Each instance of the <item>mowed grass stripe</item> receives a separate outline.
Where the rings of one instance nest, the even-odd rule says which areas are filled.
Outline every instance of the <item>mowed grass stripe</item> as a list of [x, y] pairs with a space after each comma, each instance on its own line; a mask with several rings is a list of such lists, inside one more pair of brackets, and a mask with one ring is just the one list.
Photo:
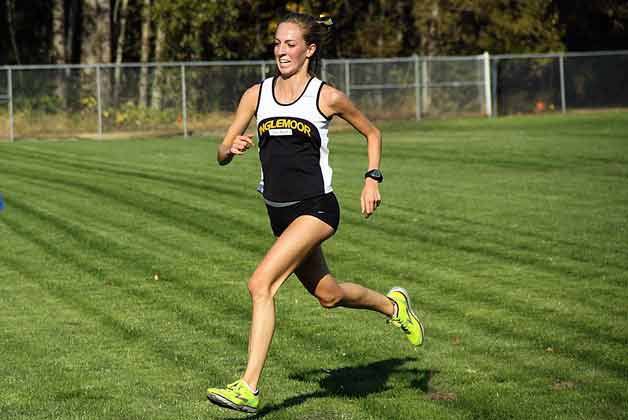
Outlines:
[[[166, 395], [179, 391], [184, 383], [171, 383], [170, 378], [181, 381], [194, 375], [181, 368], [186, 365], [186, 355], [179, 349], [173, 354], [166, 342], [159, 342], [159, 351], [151, 352], [134, 316], [128, 317], [105, 304], [103, 309], [96, 303], [99, 299], [87, 284], [86, 290], [69, 292], [56, 282], [41, 279], [41, 275], [29, 273], [28, 261], [8, 261], [22, 273], [21, 280], [37, 285], [38, 292], [32, 294], [33, 299], [28, 312], [37, 312], [48, 304], [54, 304], [50, 317], [39, 333], [29, 336], [28, 331], [33, 329], [33, 325], [16, 335], [21, 348], [25, 366], [31, 367], [25, 373], [27, 387], [23, 394], [32, 397], [25, 406], [6, 407], [9, 415], [14, 408], [25, 417], [49, 418], [51, 410], [77, 414], [83, 412], [89, 417], [101, 415], [106, 407], [116, 406], [129, 414], [136, 410], [142, 413], [144, 405], [152, 405], [151, 400], [164, 400], [159, 391], [167, 381], [171, 387]], [[146, 308], [136, 302], [122, 301], [129, 307], [140, 313]], [[44, 350], [41, 358], [29, 350], [34, 346], [42, 346]], [[114, 290], [104, 290], [109, 304], [117, 295]], [[73, 406], [80, 400], [90, 402], [76, 410]], [[73, 281], [85, 283], [87, 279], [84, 274]], [[132, 384], [132, 388], [120, 386], [120, 381]], [[48, 270], [50, 276], [66, 274]], [[160, 336], [153, 331], [154, 338]], [[50, 294], [54, 299], [46, 298]]]
[[[128, 243], [104, 236], [96, 230], [82, 228], [80, 224], [61, 219], [29, 206], [23, 203], [11, 202], [11, 206], [31, 214], [37, 221], [43, 221], [47, 228], [51, 227], [62, 233], [60, 238], [56, 236], [55, 241], [64, 243], [69, 246], [74, 242], [91, 250], [91, 254], [85, 258], [80, 252], [66, 253], [63, 248], [58, 248], [44, 238], [30, 232], [20, 231], [21, 237], [31, 234], [38, 245], [45, 246], [48, 252], [62, 260], [66, 264], [76, 265], [77, 269], [98, 279], [101, 286], [113, 286], [121, 287], [135, 297], [168, 306], [168, 300], [179, 296], [170, 289], [176, 289], [186, 293], [185, 302], [196, 300], [199, 305], [204, 302], [220, 314], [225, 308], [221, 299], [217, 299], [201, 284], [185, 281], [185, 277], [179, 278], [180, 274], [176, 272], [171, 273], [167, 270], [161, 273], [161, 283], [152, 280], [153, 273], [158, 272], [160, 267], [167, 267], [177, 260], [172, 258], [162, 250], [158, 253], [140, 244]], [[170, 309], [176, 314], [181, 315], [186, 322], [195, 322], [196, 326], [203, 325], [212, 317], [211, 313], [201, 314], [187, 310], [184, 302], [179, 302], [175, 305], [170, 305]], [[194, 266], [186, 273], [193, 279], [203, 275]], [[116, 272], [122, 264], [125, 268], [124, 272], [127, 277], [118, 278]], [[20, 228], [7, 220], [8, 225], [15, 230]]]
[[[97, 255], [90, 254], [86, 259], [79, 251], [72, 255], [61, 255], [67, 263], [77, 264], [81, 270], [99, 277], [101, 281], [115, 281], [115, 272], [123, 263], [126, 272], [130, 273], [135, 281], [139, 277], [144, 281], [151, 281], [153, 273], [157, 272], [163, 266], [168, 267], [170, 262], [165, 250], [161, 250], [156, 257], [154, 251], [148, 252], [145, 244], [138, 244], [134, 241], [130, 243], [117, 240], [113, 237], [103, 235], [98, 231], [90, 227], [86, 229], [76, 219], [76, 213], [72, 211], [72, 207], [45, 209], [31, 207], [26, 203], [10, 202], [9, 205], [32, 214], [35, 219], [44, 221], [46, 228], [55, 227], [61, 234], [61, 239], [55, 233], [56, 241], [70, 246], [73, 241], [79, 246], [85, 246]], [[186, 292], [195, 297], [210, 299], [208, 303], [212, 304], [211, 294], [207, 292], [208, 288], [195, 284], [185, 284], [167, 271], [162, 274], [162, 283], [169, 286], [181, 284]], [[70, 209], [70, 214], [67, 219], [62, 219], [52, 215], [62, 213]], [[144, 292], [141, 288], [130, 290], [141, 297]], [[53, 252], [61, 252], [62, 248], [55, 248], [51, 243], [49, 249]], [[190, 275], [199, 276], [198, 270], [194, 270]], [[44, 207], [50, 207], [50, 203], [42, 203]], [[217, 305], [222, 301], [216, 300], [213, 304]], [[119, 232], [126, 235], [128, 232]], [[62, 202], [67, 205], [67, 200]], [[133, 286], [132, 281], [128, 286]], [[90, 224], [88, 219], [86, 226]], [[122, 278], [121, 283], [126, 282]]]
[[[53, 243], [32, 232], [25, 232], [15, 225], [9, 224], [10, 228], [61, 262], [66, 266], [75, 266], [79, 274], [78, 285], [73, 283], [77, 282], [77, 278], [71, 277], [72, 281], [68, 282], [61, 273], [49, 280], [45, 285], [48, 289], [53, 289], [56, 284], [59, 291], [68, 294], [68, 299], [77, 299], [81, 293], [89, 292], [92, 297], [108, 298], [107, 293], [116, 293], [115, 304], [111, 306], [122, 313], [128, 311], [132, 314], [138, 305], [152, 305], [169, 309], [173, 316], [180, 316], [187, 324], [187, 328], [193, 328], [192, 322], [196, 321], [194, 327], [204, 327], [206, 321], [192, 313], [186, 314], [185, 306], [182, 301], [173, 306], [169, 301], [178, 297], [177, 295], [171, 296], [161, 294], [158, 285], [151, 284], [148, 278], [136, 275], [131, 271], [126, 279], [116, 277], [114, 270], [101, 262], [97, 264], [55, 247]], [[150, 337], [155, 335], [143, 332], [141, 328], [137, 330], [133, 324], [128, 325], [124, 322], [111, 318], [107, 323], [116, 327], [129, 339], [145, 336]], [[214, 331], [202, 331], [208, 334]], [[89, 260], [97, 261], [96, 257]]]
[[[188, 325], [176, 325], [164, 331], [150, 329], [153, 320], [138, 323], [137, 317], [133, 315], [137, 312], [141, 313], [148, 308], [150, 313], [155, 311], [150, 307], [154, 300], [150, 298], [148, 304], [142, 304], [136, 299], [125, 299], [123, 295], [108, 296], [102, 306], [95, 306], [91, 303], [94, 297], [90, 283], [85, 281], [91, 276], [80, 275], [79, 279], [68, 279], [72, 282], [80, 282], [83, 287], [69, 292], [56, 282], [52, 284], [44, 284], [46, 290], [56, 292], [60, 298], [67, 300], [82, 311], [81, 319], [88, 318], [93, 315], [105, 329], [112, 329], [125, 340], [144, 344], [138, 344], [138, 353], [149, 359], [153, 359], [147, 351], [146, 346], [152, 342], [156, 356], [163, 357], [179, 366], [190, 365], [190, 360], [186, 361], [186, 354], [190, 353], [195, 358], [202, 358], [203, 352], [198, 350], [216, 342], [215, 336], [219, 336], [223, 341], [229, 334], [229, 330], [216, 332], [212, 331], [208, 332], [196, 331]], [[202, 390], [206, 383], [206, 375], [218, 374], [211, 369], [203, 368], [197, 359], [188, 375], [181, 371], [168, 373], [155, 371], [150, 374], [160, 378], [170, 377], [183, 379], [197, 376], [196, 391], [202, 398]], [[190, 345], [177, 347], [176, 341], [171, 344], [176, 347], [171, 349], [169, 342], [162, 342], [159, 338], [177, 335], [176, 331], [186, 331], [196, 337], [197, 341]], [[180, 308], [173, 308], [165, 304], [158, 296], [154, 301], [156, 307], [165, 307], [168, 324], [172, 322], [174, 316], [179, 314]], [[237, 342], [229, 345], [245, 346], [245, 336], [238, 334], [236, 338]], [[102, 288], [104, 294], [110, 293], [117, 288], [115, 284]], [[107, 308], [109, 299], [116, 302], [115, 308]], [[63, 274], [57, 275], [48, 271], [47, 276], [62, 278]], [[133, 371], [133, 367], [121, 367], [120, 371]], [[156, 394], [151, 397], [157, 400], [163, 400], [163, 396]], [[205, 320], [213, 320], [210, 313]], [[41, 241], [36, 240], [37, 245], [42, 245]], [[158, 386], [164, 387], [164, 384], [152, 384]], [[135, 347], [126, 351], [136, 351]], [[130, 291], [122, 289], [124, 294]], [[123, 314], [128, 311], [128, 318]], [[162, 321], [156, 325], [163, 325]], [[144, 389], [140, 383], [138, 387]], [[84, 294], [88, 297], [81, 298]], [[194, 389], [194, 384], [189, 385]], [[124, 287], [121, 283], [118, 287]], [[131, 282], [136, 279], [130, 278]]]
[[[124, 180], [130, 185], [151, 185], [160, 184], [162, 188], [167, 191], [169, 186], [174, 191], [186, 190], [207, 196], [217, 194], [233, 198], [239, 194], [241, 199], [246, 196], [232, 189], [223, 189], [218, 182], [199, 182], [193, 180], [193, 175], [185, 176], [167, 176], [162, 174], [162, 168], [153, 168], [143, 172], [132, 168], [122, 169], [113, 169], [106, 167], [75, 163], [68, 159], [51, 158], [45, 153], [38, 157], [35, 153], [29, 152], [19, 156], [21, 164], [26, 160], [32, 161], [34, 166], [55, 168], [55, 172], [82, 177], [88, 176], [97, 179], [105, 179], [115, 183]], [[71, 171], [71, 168], [80, 169], [79, 173]]]
[[531, 242], [537, 248], [545, 252], [556, 248], [567, 253], [570, 258], [597, 266], [609, 267], [624, 270], [628, 269], [628, 264], [625, 260], [618, 258], [613, 261], [607, 261], [602, 265], [598, 257], [613, 247], [595, 242], [589, 242], [586, 252], [582, 252], [581, 242], [573, 239], [563, 239], [549, 231], [534, 229], [529, 224], [499, 223], [491, 217], [485, 217], [479, 220], [452, 214], [445, 210], [438, 212], [432, 210], [412, 209], [394, 204], [389, 204], [388, 207], [403, 215], [415, 223], [428, 223], [436, 219], [443, 228], [452, 225], [473, 233], [484, 235], [488, 234], [495, 239], [526, 243]]
[[[98, 312], [98, 308], [92, 307], [83, 303], [77, 298], [77, 294], [69, 293], [64, 293], [63, 296], [74, 302], [81, 302], [79, 306], [84, 311], [88, 313], [82, 316], [91, 315], [97, 316], [101, 324], [115, 330], [120, 330], [123, 337], [127, 340], [132, 340], [145, 341], [154, 334], [158, 336], [160, 331], [146, 331], [143, 323], [128, 325], [123, 321], [119, 320], [118, 316], [114, 317]], [[157, 353], [162, 356], [169, 356], [168, 359], [173, 360], [172, 356], [173, 352], [169, 352], [166, 347], [164, 350], [162, 342], [158, 342]], [[118, 304], [120, 308], [128, 307], [135, 308], [138, 306], [138, 302], [134, 300], [124, 300]], [[197, 372], [202, 371], [204, 375], [210, 375], [221, 377], [211, 370], [203, 369], [196, 369]], [[179, 357], [173, 357], [178, 363], [186, 365], [184, 354], [179, 354]], [[243, 347], [247, 344], [243, 342], [231, 343], [231, 345], [237, 345]], [[246, 335], [240, 334], [238, 337], [242, 341]], [[189, 327], [185, 327], [186, 331], [193, 332]], [[55, 289], [48, 288], [47, 290], [58, 290], [55, 283]], [[220, 334], [223, 339], [225, 332], [223, 331]], [[160, 306], [167, 306], [161, 301]], [[204, 337], [202, 333], [199, 337]], [[233, 306], [229, 309], [233, 310]], [[180, 372], [177, 376], [181, 376]], [[194, 348], [189, 349], [194, 351]], [[154, 397], [159, 399], [159, 396]]]
[[150, 270], [145, 270], [145, 272], [148, 271]]
[[[12, 173], [25, 179], [33, 178], [75, 188], [99, 198], [114, 201], [114, 205], [123, 205], [122, 211], [132, 210], [142, 214], [179, 222], [178, 226], [183, 229], [194, 230], [199, 233], [210, 234], [217, 237], [222, 237], [226, 245], [233, 245], [228, 240], [234, 237], [226, 237], [224, 231], [217, 228], [217, 224], [212, 222], [222, 219], [232, 223], [245, 224], [252, 230], [262, 231], [261, 227], [234, 217], [227, 204], [223, 204], [218, 200], [215, 205], [199, 207], [188, 204], [189, 199], [178, 201], [170, 198], [181, 193], [178, 191], [167, 191], [163, 196], [150, 191], [155, 184], [131, 183], [123, 179], [108, 180], [100, 177], [87, 177], [62, 171], [41, 170], [37, 165], [20, 165], [23, 169], [4, 168], [5, 172]], [[259, 248], [250, 246], [250, 241], [240, 243], [241, 249], [256, 253], [260, 252]], [[199, 202], [212, 200], [202, 200], [196, 195], [190, 195], [190, 198], [194, 198]], [[94, 205], [105, 204], [96, 201]], [[7, 166], [19, 166], [11, 164]], [[220, 212], [221, 208], [225, 211]]]
[[[627, 118], [609, 113], [605, 118], [584, 116], [562, 118], [435, 122], [385, 127], [384, 206], [368, 222], [360, 218], [358, 201], [365, 154], [363, 142], [353, 134], [334, 133], [332, 152], [336, 188], [342, 202], [343, 220], [339, 234], [326, 245], [328, 259], [337, 275], [382, 290], [397, 282], [411, 290], [428, 324], [428, 348], [411, 352], [377, 315], [343, 310], [324, 312], [292, 278], [278, 295], [278, 329], [262, 386], [266, 418], [404, 418], [409, 410], [438, 418], [612, 418], [626, 409], [626, 263], [623, 256], [628, 199], [624, 184]], [[226, 415], [200, 401], [207, 382], [232, 380], [244, 363], [249, 304], [245, 286], [248, 275], [271, 242], [264, 209], [253, 191], [259, 172], [254, 153], [223, 169], [213, 166], [213, 145], [202, 140], [145, 142], [101, 142], [20, 143], [0, 147], [0, 170], [7, 207], [0, 217], [0, 231], [11, 243], [1, 275], [3, 285], [16, 281], [7, 265], [28, 267], [35, 291], [43, 271], [52, 271], [58, 292], [71, 296], [64, 304], [72, 309], [72, 298], [81, 290], [103, 292], [95, 302], [83, 296], [83, 301], [141, 334], [126, 339], [153, 364], [164, 360], [165, 369], [156, 369], [154, 379], [143, 371], [142, 380], [161, 397], [152, 403], [131, 394], [134, 363], [126, 362], [116, 389], [126, 390], [125, 400], [107, 399], [89, 409], [96, 388], [75, 387], [64, 394], [72, 400], [54, 407], [58, 412], [93, 413], [103, 410], [102, 418], [212, 418]], [[97, 350], [81, 344], [86, 360], [114, 345], [107, 342]], [[125, 342], [111, 323], [102, 327], [110, 339]], [[181, 380], [158, 379], [172, 368]], [[184, 365], [180, 372], [169, 365], [181, 355]], [[94, 324], [106, 321], [87, 312], [82, 316]], [[161, 270], [163, 281], [150, 280], [153, 270]], [[51, 306], [57, 299], [42, 287]], [[160, 340], [166, 340], [165, 356], [159, 353]], [[437, 401], [451, 392], [455, 401]], [[206, 342], [207, 352], [194, 348]], [[183, 395], [171, 389], [182, 384]], [[129, 310], [134, 306], [142, 309], [142, 315]], [[114, 384], [112, 372], [103, 373]], [[106, 274], [117, 275], [113, 284]], [[376, 242], [374, 252], [365, 247]]]
[[[104, 241], [102, 237], [95, 232], [82, 232], [81, 229], [76, 226], [71, 226], [69, 230], [71, 234], [70, 237], [84, 244], [86, 241], [88, 246], [91, 244], [102, 244], [95, 247], [96, 249], [103, 248], [103, 250], [111, 251], [117, 248], [121, 244], [109, 244]], [[109, 276], [113, 275], [110, 271], [103, 267], [101, 258], [99, 267], [86, 270], [92, 274], [96, 274], [104, 278], [98, 280], [100, 280], [111, 283], [119, 287], [124, 285], [120, 282], [116, 281]], [[150, 336], [150, 334], [134, 327], [131, 329], [122, 325], [123, 330], [135, 335], [139, 334], [138, 339], [142, 338], [147, 335]], [[38, 214], [39, 218], [46, 220], [51, 224], [58, 226], [56, 227], [65, 228], [59, 220], [51, 220], [42, 212]], [[130, 289], [133, 295], [142, 298], [146, 298], [145, 293], [138, 293], [138, 289]], [[132, 259], [142, 261], [148, 259], [150, 260], [149, 255], [140, 255]], [[72, 263], [72, 256], [67, 256], [61, 255], [66, 263]], [[178, 306], [174, 308], [169, 308], [173, 311], [178, 314], [181, 309], [182, 308]], [[138, 304], [134, 301], [131, 301], [124, 304], [132, 307]], [[246, 335], [241, 333], [236, 337], [241, 340], [245, 339]], [[16, 203], [7, 203], [15, 208], [19, 208], [21, 206]], [[47, 211], [53, 213], [60, 210], [58, 209], [47, 209]], [[189, 321], [190, 316], [183, 311], [185, 316], [185, 320]], [[206, 315], [208, 320], [215, 316], [210, 313]], [[126, 261], [126, 265], [133, 266], [133, 261]], [[168, 304], [165, 305], [163, 300], [160, 300], [160, 305], [168, 307]], [[233, 302], [230, 302], [230, 311], [233, 311]], [[246, 343], [244, 342], [237, 343], [242, 347], [244, 347]], [[248, 310], [242, 314], [248, 318]], [[171, 281], [176, 281], [176, 279], [165, 277]], [[226, 335], [224, 331], [218, 333], [223, 336]], [[146, 272], [148, 267], [144, 267], [143, 274]], [[85, 267], [80, 266], [84, 271]], [[211, 307], [211, 302], [207, 302]], [[207, 374], [212, 372], [203, 372]], [[221, 308], [213, 308], [217, 310]], [[222, 310], [226, 312], [224, 307]], [[211, 331], [211, 333], [215, 333], [215, 331]], [[329, 343], [330, 347], [333, 343]], [[68, 242], [66, 239], [64, 243]], [[128, 280], [134, 280], [133, 278]], [[151, 301], [154, 299], [148, 299]]]

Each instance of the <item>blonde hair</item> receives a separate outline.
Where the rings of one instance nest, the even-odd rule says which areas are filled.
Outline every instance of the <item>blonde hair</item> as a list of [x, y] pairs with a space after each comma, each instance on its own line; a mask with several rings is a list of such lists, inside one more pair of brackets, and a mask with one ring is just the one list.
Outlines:
[[333, 24], [331, 17], [321, 14], [318, 20], [310, 15], [301, 13], [291, 12], [283, 17], [280, 23], [292, 23], [296, 24], [301, 28], [306, 45], [314, 44], [318, 47], [308, 63], [308, 73], [313, 76], [317, 76], [320, 72], [321, 60], [321, 54], [322, 48], [329, 36], [330, 29]]

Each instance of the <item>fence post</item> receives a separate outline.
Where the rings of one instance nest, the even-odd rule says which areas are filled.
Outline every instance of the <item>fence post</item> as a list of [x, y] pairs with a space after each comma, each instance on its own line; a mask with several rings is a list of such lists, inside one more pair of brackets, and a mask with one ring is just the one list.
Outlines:
[[492, 96], [490, 66], [490, 56], [488, 52], [484, 52], [483, 56], [484, 62], [484, 74], [485, 96], [486, 112], [488, 117], [492, 117]]
[[431, 111], [431, 100], [430, 96], [431, 92], [431, 77], [429, 71], [430, 56], [423, 56], [420, 62], [421, 70], [421, 80], [422, 84], [421, 95], [421, 104], [422, 102], [421, 110], [427, 114]]
[[327, 81], [327, 63], [325, 59], [321, 59], [321, 78], [323, 81]]
[[499, 58], [493, 58], [492, 65], [491, 79], [492, 81], [492, 106], [493, 116], [499, 116], [498, 109], [498, 66]]
[[98, 131], [98, 135], [99, 139], [102, 139], [102, 107], [101, 88], [100, 65], [96, 64], [96, 77], [97, 97], [97, 101]]
[[415, 117], [416, 121], [421, 120], [421, 90], [420, 79], [419, 58], [417, 54], [413, 54], [414, 62], [414, 67], [415, 89]]
[[349, 60], [345, 60], [345, 90], [346, 96], [350, 98], [351, 93], [350, 76], [350, 64]]
[[566, 113], [566, 95], [565, 88], [564, 65], [564, 53], [560, 53], [559, 58], [560, 81], [561, 95], [561, 104], [562, 114]]
[[9, 114], [9, 122], [10, 142], [13, 142], [15, 137], [14, 126], [13, 102], [13, 94], [12, 73], [12, 69], [8, 67], [7, 74], [7, 84], [8, 92]]
[[260, 66], [261, 74], [261, 80], [263, 81], [266, 77], [266, 66], [265, 62], [262, 62]]
[[187, 109], [186, 80], [186, 76], [185, 65], [181, 64], [181, 78], [182, 100], [182, 122], [184, 135], [184, 139], [188, 137], [187, 126]]

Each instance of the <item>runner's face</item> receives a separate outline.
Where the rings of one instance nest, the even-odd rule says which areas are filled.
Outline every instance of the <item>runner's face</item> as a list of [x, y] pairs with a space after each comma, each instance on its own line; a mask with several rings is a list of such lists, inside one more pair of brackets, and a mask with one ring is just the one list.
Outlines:
[[281, 75], [285, 76], [294, 74], [303, 69], [307, 70], [308, 61], [307, 59], [313, 55], [316, 48], [314, 44], [307, 46], [303, 37], [303, 32], [299, 25], [291, 22], [283, 22], [278, 27], [275, 35], [274, 48], [274, 53], [277, 66]]

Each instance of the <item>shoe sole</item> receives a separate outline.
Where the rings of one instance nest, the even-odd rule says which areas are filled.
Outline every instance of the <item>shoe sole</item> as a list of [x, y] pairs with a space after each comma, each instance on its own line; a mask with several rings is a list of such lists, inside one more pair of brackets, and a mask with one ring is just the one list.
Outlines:
[[402, 294], [406, 300], [407, 304], [407, 309], [410, 313], [417, 321], [419, 325], [421, 333], [421, 343], [415, 346], [422, 346], [425, 340], [424, 328], [419, 318], [414, 311], [413, 311], [409, 294], [405, 288], [399, 287], [392, 287], [388, 293], [389, 296], [393, 292], [398, 292]]
[[248, 413], [253, 414], [257, 413], [257, 409], [248, 406], [244, 406], [238, 405], [227, 399], [217, 394], [208, 394], [207, 397], [209, 401], [216, 405], [221, 407], [235, 410]]

